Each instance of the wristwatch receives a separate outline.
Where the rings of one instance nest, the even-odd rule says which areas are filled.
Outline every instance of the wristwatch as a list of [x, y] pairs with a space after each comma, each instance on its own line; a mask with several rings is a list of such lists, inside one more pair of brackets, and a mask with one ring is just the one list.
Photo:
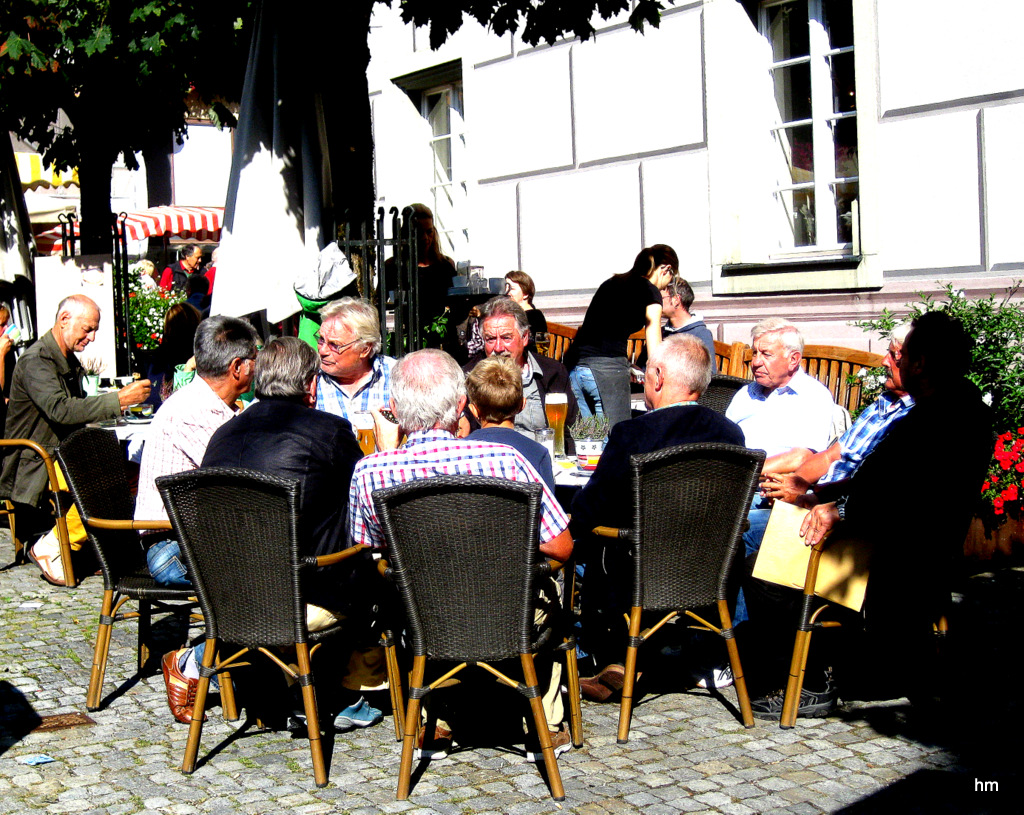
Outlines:
[[843, 496], [835, 501], [835, 504], [840, 521], [845, 521], [845, 515], [846, 503], [848, 499], [848, 496]]

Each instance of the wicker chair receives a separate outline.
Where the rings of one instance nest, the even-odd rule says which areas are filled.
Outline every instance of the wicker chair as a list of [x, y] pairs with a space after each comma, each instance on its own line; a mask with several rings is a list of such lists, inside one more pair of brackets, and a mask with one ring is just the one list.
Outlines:
[[[552, 572], [536, 547], [541, 487], [487, 477], [469, 476], [440, 476], [374, 492], [373, 499], [389, 548], [394, 578], [405, 608], [413, 658], [397, 798], [404, 801], [409, 795], [414, 746], [420, 722], [421, 699], [470, 664], [485, 669], [505, 684], [520, 691], [529, 700], [534, 728], [541, 746], [553, 799], [564, 800], [564, 791], [544, 715], [533, 654], [537, 646], [531, 639], [534, 616], [534, 582]], [[432, 682], [425, 681], [427, 659], [459, 664]], [[508, 660], [520, 660], [524, 683], [514, 681], [491, 664]], [[570, 700], [570, 721], [574, 740], [581, 744], [578, 691]], [[570, 687], [579, 687], [574, 650], [567, 649], [566, 672]]]
[[[317, 632], [308, 632], [300, 576], [302, 568], [335, 564], [366, 548], [360, 545], [323, 557], [299, 555], [300, 482], [240, 468], [206, 468], [157, 478], [157, 483], [185, 558], [206, 623], [206, 644], [182, 770], [186, 775], [194, 772], [201, 735], [210, 677], [219, 672], [225, 712], [236, 707], [229, 669], [244, 664], [242, 658], [253, 650], [262, 653], [301, 685], [316, 786], [324, 787], [327, 781], [310, 659], [321, 640], [342, 630], [339, 624]], [[289, 667], [270, 648], [295, 647], [298, 672]], [[223, 657], [222, 644], [238, 645], [238, 651]]]
[[[138, 671], [148, 662], [151, 618], [155, 614], [167, 613], [188, 614], [196, 607], [192, 589], [158, 585], [148, 572], [145, 555], [137, 530], [171, 528], [166, 521], [133, 521], [134, 502], [129, 490], [124, 454], [114, 433], [102, 428], [83, 428], [69, 435], [58, 447], [57, 455], [101, 568], [104, 586], [86, 706], [91, 712], [99, 708], [113, 624], [128, 619], [138, 619]], [[130, 599], [138, 602], [138, 612], [122, 612], [121, 608]]]
[[724, 415], [736, 392], [750, 383], [750, 380], [721, 374], [713, 376], [708, 388], [698, 400], [700, 404]]
[[[633, 550], [633, 593], [617, 741], [623, 745], [628, 739], [636, 674], [637, 648], [669, 621], [684, 614], [725, 639], [744, 726], [753, 727], [753, 718], [727, 603], [727, 584], [743, 548], [742, 535], [748, 509], [765, 453], [725, 444], [699, 443], [672, 447], [631, 458], [634, 516], [632, 529], [595, 528], [594, 534], [625, 539]], [[644, 611], [668, 611], [658, 622], [641, 632], [641, 617]], [[693, 611], [717, 607], [721, 627], [715, 626]]]
[[[37, 442], [27, 439], [0, 439], [0, 448], [13, 448], [22, 447], [31, 450], [42, 459], [48, 476], [47, 488], [50, 493], [52, 509], [64, 572], [64, 579], [67, 587], [75, 587], [79, 583], [74, 573], [66, 519], [66, 515], [71, 505], [67, 492], [60, 487], [59, 480], [52, 458]], [[16, 524], [15, 505], [6, 496], [0, 499], [0, 515], [6, 516], [15, 552], [15, 564], [27, 560], [23, 541], [18, 538]], [[10, 450], [3, 450], [5, 455]]]

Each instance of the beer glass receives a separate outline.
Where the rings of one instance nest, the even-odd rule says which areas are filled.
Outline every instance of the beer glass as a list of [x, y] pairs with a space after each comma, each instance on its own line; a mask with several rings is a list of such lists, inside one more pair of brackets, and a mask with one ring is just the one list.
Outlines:
[[554, 430], [554, 451], [556, 459], [564, 459], [566, 454], [564, 436], [567, 411], [567, 395], [563, 393], [547, 393], [545, 397], [545, 412], [549, 427]]

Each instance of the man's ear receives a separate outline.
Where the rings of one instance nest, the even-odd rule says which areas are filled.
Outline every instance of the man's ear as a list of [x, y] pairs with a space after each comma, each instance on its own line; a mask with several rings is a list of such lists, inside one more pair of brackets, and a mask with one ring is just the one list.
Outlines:
[[468, 406], [468, 410], [473, 417], [479, 422], [480, 418], [478, 409], [475, 404], [469, 402]]

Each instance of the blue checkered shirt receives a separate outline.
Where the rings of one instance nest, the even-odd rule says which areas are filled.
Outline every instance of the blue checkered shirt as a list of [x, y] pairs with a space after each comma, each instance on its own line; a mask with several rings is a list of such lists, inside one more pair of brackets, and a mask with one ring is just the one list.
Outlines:
[[390, 393], [391, 371], [396, 359], [378, 354], [373, 360], [370, 379], [351, 397], [345, 394], [337, 381], [322, 372], [317, 374], [317, 409], [351, 420], [350, 413], [365, 413], [374, 408], [385, 408], [389, 407]]
[[841, 458], [833, 463], [828, 471], [818, 482], [819, 486], [838, 481], [851, 477], [866, 457], [894, 423], [905, 415], [913, 406], [914, 400], [908, 393], [899, 399], [887, 391], [881, 394], [876, 401], [862, 412], [855, 422], [839, 440]]
[[559, 535], [568, 525], [568, 518], [533, 466], [512, 447], [473, 440], [455, 438], [451, 433], [441, 430], [411, 432], [405, 445], [396, 450], [380, 452], [367, 456], [358, 462], [352, 477], [349, 499], [349, 534], [352, 544], [364, 543], [372, 547], [381, 548], [386, 544], [371, 496], [374, 491], [409, 482], [444, 475], [481, 475], [543, 485], [539, 529], [540, 543], [547, 543]]

